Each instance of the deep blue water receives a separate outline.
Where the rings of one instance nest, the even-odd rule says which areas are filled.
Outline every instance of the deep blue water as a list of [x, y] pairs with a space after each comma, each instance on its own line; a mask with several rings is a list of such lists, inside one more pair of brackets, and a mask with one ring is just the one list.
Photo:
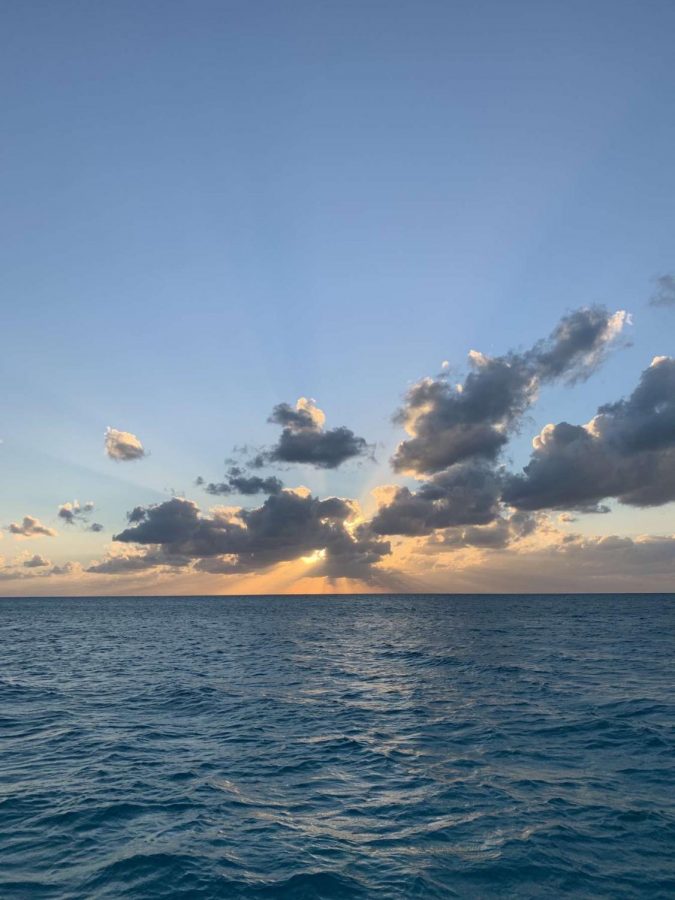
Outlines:
[[0, 600], [0, 897], [4, 898], [164, 898], [675, 897], [675, 596], [518, 597], [225, 598]]

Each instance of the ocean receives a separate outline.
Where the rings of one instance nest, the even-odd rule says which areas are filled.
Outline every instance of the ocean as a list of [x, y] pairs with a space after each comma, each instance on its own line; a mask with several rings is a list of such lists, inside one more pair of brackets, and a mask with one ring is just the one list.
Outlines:
[[395, 596], [216, 598], [0, 599], [0, 898], [136, 898], [310, 898], [675, 897], [675, 595], [525, 596]]

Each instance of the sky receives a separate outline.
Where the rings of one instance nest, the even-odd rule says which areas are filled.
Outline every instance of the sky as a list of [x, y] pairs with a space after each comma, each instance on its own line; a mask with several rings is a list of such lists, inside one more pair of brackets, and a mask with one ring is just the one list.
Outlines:
[[674, 9], [672, 2], [258, 2], [41, 2], [4, 4], [0, 12], [1, 228], [0, 593], [8, 595], [327, 592], [340, 591], [663, 591], [675, 586], [675, 122]]

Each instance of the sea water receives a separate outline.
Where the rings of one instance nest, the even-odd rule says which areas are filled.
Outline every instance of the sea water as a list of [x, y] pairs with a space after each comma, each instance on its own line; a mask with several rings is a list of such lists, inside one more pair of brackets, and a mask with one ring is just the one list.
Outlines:
[[0, 601], [0, 896], [4, 898], [156, 898], [675, 897], [675, 596], [404, 596], [215, 598], [7, 599]]

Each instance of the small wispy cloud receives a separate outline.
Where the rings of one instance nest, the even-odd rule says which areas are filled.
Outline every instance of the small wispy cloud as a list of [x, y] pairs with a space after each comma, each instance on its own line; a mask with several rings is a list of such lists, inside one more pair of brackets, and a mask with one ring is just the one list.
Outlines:
[[73, 526], [80, 525], [89, 531], [96, 532], [101, 532], [104, 526], [96, 522], [90, 523], [90, 515], [94, 509], [94, 504], [91, 500], [81, 505], [77, 499], [72, 502], [66, 502], [59, 507], [57, 515], [67, 525]]
[[649, 305], [655, 307], [675, 307], [675, 276], [672, 274], [665, 274], [656, 278], [656, 288], [649, 300]]

